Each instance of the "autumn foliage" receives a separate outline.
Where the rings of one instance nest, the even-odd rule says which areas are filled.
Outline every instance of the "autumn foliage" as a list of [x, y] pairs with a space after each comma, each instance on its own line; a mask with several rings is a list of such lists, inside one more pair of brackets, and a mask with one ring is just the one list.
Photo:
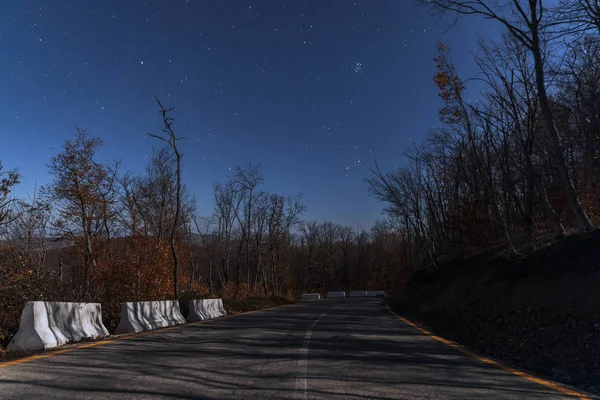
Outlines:
[[[376, 165], [367, 181], [368, 190], [385, 205], [385, 218], [368, 230], [302, 219], [306, 209], [300, 195], [266, 192], [260, 166], [237, 167], [226, 180], [213, 185], [213, 211], [207, 215], [197, 215], [195, 199], [182, 183], [194, 175], [180, 170], [182, 153], [176, 147], [175, 120], [166, 115], [172, 110], [162, 108], [166, 148], [156, 150], [142, 175], [121, 171], [119, 162], [101, 163], [95, 156], [103, 141], [80, 128], [53, 159], [49, 171], [55, 179], [29, 202], [10, 197], [11, 188], [18, 183], [18, 172], [0, 170], [0, 341], [5, 343], [15, 331], [23, 304], [27, 300], [99, 301], [103, 306], [110, 326], [115, 326], [119, 302], [178, 298], [184, 303], [186, 299], [216, 295], [238, 303], [249, 298], [297, 298], [301, 292], [369, 289], [402, 290], [417, 270], [441, 265], [454, 258], [502, 247], [521, 257], [522, 247], [535, 247], [550, 237], [562, 238], [571, 231], [587, 229], [587, 216], [595, 226], [600, 222], [600, 33], [592, 23], [577, 36], [557, 36], [564, 41], [560, 61], [549, 53], [541, 61], [531, 45], [506, 31], [499, 42], [482, 44], [474, 61], [479, 69], [478, 78], [484, 89], [474, 102], [467, 100], [467, 79], [461, 78], [446, 46], [440, 43], [431, 69], [441, 104], [439, 111], [440, 126], [426, 134], [423, 140], [406, 151], [403, 165], [384, 172]], [[436, 4], [456, 5], [462, 2], [440, 2]], [[549, 43], [536, 43], [538, 50]]]
[[[306, 209], [299, 195], [286, 196], [262, 190], [263, 178], [259, 166], [238, 167], [228, 181], [214, 184], [214, 212], [206, 216], [197, 216], [194, 198], [182, 184], [178, 203], [177, 164], [173, 153], [166, 148], [156, 150], [144, 173], [138, 176], [120, 171], [118, 162], [107, 164], [98, 162], [96, 155], [103, 141], [78, 128], [73, 138], [65, 142], [62, 152], [54, 157], [49, 170], [54, 179], [50, 185], [40, 188], [30, 203], [14, 198], [9, 200], [10, 189], [4, 197], [6, 218], [1, 220], [0, 279], [0, 343], [5, 345], [16, 331], [24, 302], [31, 300], [98, 302], [102, 304], [104, 322], [111, 331], [118, 323], [119, 307], [122, 302], [172, 299], [177, 298], [185, 311], [189, 299], [216, 296], [224, 298], [226, 306], [238, 311], [276, 304], [297, 298], [301, 292], [362, 289], [366, 288], [397, 289], [407, 282], [408, 275], [404, 269], [396, 267], [409, 257], [404, 247], [394, 244], [400, 239], [391, 223], [380, 222], [369, 231], [357, 230], [327, 222], [307, 222], [300, 219]], [[174, 268], [174, 249], [177, 255], [178, 267]], [[179, 202], [180, 215], [175, 217]]]
[[[407, 151], [405, 165], [387, 172], [376, 168], [374, 177], [368, 180], [370, 192], [388, 205], [386, 212], [397, 224], [412, 248], [413, 263], [437, 265], [454, 257], [506, 246], [517, 255], [521, 246], [530, 247], [553, 236], [560, 238], [585, 226], [573, 211], [572, 200], [567, 194], [565, 180], [556, 163], [557, 148], [553, 143], [540, 104], [536, 83], [536, 72], [531, 55], [523, 45], [506, 34], [502, 43], [484, 44], [476, 61], [487, 90], [476, 104], [465, 100], [466, 86], [451, 61], [449, 49], [441, 43], [438, 47], [439, 55], [434, 60], [436, 68], [433, 79], [443, 103], [438, 115], [443, 126], [428, 133], [424, 140]], [[569, 175], [575, 189], [575, 197], [593, 224], [600, 223], [600, 192], [597, 184], [600, 180], [600, 140], [600, 87], [597, 83], [600, 72], [599, 32], [589, 31], [586, 37], [571, 42], [560, 65], [548, 65], [549, 70], [560, 68], [548, 90], [552, 97], [551, 111], [561, 138]]]
[[462, 81], [457, 75], [452, 64], [449, 60], [449, 49], [442, 43], [438, 43], [438, 49], [439, 55], [434, 59], [436, 66], [436, 72], [434, 76], [434, 81], [440, 91], [438, 95], [444, 102], [444, 107], [439, 110], [440, 121], [449, 124], [456, 124], [460, 122], [463, 110], [461, 109], [462, 93], [466, 88]]

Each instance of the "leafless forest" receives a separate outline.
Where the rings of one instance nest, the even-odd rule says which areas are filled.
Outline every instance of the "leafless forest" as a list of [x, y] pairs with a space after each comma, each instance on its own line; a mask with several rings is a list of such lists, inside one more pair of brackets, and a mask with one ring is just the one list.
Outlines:
[[117, 303], [122, 301], [179, 298], [217, 294], [229, 299], [256, 296], [290, 297], [306, 291], [373, 289], [401, 290], [416, 269], [439, 265], [450, 258], [501, 246], [517, 253], [521, 244], [593, 228], [600, 218], [600, 4], [593, 0], [563, 1], [553, 9], [542, 9], [543, 1], [508, 1], [509, 6], [494, 9], [491, 1], [426, 1], [433, 10], [460, 14], [461, 21], [480, 13], [506, 28], [499, 43], [482, 42], [475, 59], [486, 88], [476, 102], [466, 100], [470, 77], [460, 76], [452, 61], [452, 51], [440, 43], [431, 71], [443, 103], [439, 113], [442, 127], [427, 133], [423, 141], [406, 152], [402, 166], [387, 172], [375, 167], [372, 176], [365, 182], [372, 194], [386, 205], [384, 217], [369, 230], [358, 230], [328, 222], [304, 221], [305, 208], [300, 195], [263, 192], [263, 173], [257, 165], [239, 167], [226, 181], [214, 183], [214, 212], [208, 216], [198, 215], [194, 198], [182, 182], [194, 175], [181, 167], [181, 159], [190, 156], [172, 118], [174, 111], [157, 104], [164, 123], [160, 132], [148, 134], [165, 147], [156, 151], [140, 177], [121, 170], [119, 163], [101, 164], [95, 156], [103, 141], [79, 128], [48, 166], [53, 182], [37, 189], [33, 201], [16, 198], [10, 193], [19, 183], [18, 166], [5, 166], [0, 172], [0, 226], [2, 239], [0, 261], [0, 342], [15, 328], [24, 301], [40, 299]]

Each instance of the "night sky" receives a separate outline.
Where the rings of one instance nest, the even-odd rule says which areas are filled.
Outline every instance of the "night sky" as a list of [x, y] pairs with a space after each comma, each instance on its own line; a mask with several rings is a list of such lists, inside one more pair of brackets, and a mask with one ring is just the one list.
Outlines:
[[[263, 189], [283, 194], [302, 193], [309, 212], [303, 217], [369, 228], [379, 216], [383, 205], [367, 194], [365, 180], [376, 158], [384, 170], [403, 164], [402, 152], [434, 126], [438, 126], [437, 110], [441, 105], [432, 78], [438, 40], [449, 46], [460, 73], [467, 78], [476, 74], [474, 54], [478, 35], [492, 35], [490, 22], [471, 18], [450, 29], [409, 0], [213, 1], [178, 0], [144, 1], [118, 1], [10, 0], [0, 5], [0, 156], [6, 169], [16, 168], [24, 175], [17, 196], [32, 196], [35, 186], [51, 182], [46, 167], [67, 138], [73, 138], [75, 124], [105, 141], [99, 161], [122, 160], [122, 168], [140, 174], [159, 141], [146, 137], [146, 131], [159, 132], [162, 123], [152, 95], [157, 95], [166, 106], [174, 106], [175, 133], [188, 138], [179, 145], [184, 152], [183, 179], [198, 201], [199, 214], [208, 214], [213, 208], [212, 182], [225, 180], [235, 166], [260, 162], [265, 180]], [[476, 99], [480, 88], [472, 86], [467, 96]]]

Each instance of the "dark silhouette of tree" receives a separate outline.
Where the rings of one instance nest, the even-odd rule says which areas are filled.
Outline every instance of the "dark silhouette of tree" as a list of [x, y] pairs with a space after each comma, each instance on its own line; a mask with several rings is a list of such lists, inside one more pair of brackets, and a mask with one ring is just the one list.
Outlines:
[[176, 236], [181, 210], [181, 192], [182, 188], [181, 179], [181, 163], [182, 155], [177, 146], [177, 141], [185, 138], [177, 137], [174, 132], [172, 126], [175, 120], [168, 115], [174, 108], [165, 108], [157, 97], [155, 98], [163, 120], [164, 127], [161, 135], [151, 133], [147, 133], [148, 136], [158, 139], [164, 142], [169, 146], [176, 158], [176, 183], [175, 206], [175, 213], [173, 222], [170, 233], [170, 245], [173, 261], [173, 295], [175, 299], [179, 298], [178, 276], [179, 264], [179, 259], [176, 246]]

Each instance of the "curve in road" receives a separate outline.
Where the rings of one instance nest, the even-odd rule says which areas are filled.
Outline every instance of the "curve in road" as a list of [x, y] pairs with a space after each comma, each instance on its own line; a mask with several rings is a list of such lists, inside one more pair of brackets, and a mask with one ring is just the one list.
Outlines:
[[571, 399], [567, 388], [562, 392], [527, 379], [510, 371], [460, 352], [404, 321], [397, 319], [380, 299], [346, 299], [314, 301], [132, 336], [127, 339], [92, 343], [42, 356], [6, 363], [0, 369], [0, 399], [305, 399]]

